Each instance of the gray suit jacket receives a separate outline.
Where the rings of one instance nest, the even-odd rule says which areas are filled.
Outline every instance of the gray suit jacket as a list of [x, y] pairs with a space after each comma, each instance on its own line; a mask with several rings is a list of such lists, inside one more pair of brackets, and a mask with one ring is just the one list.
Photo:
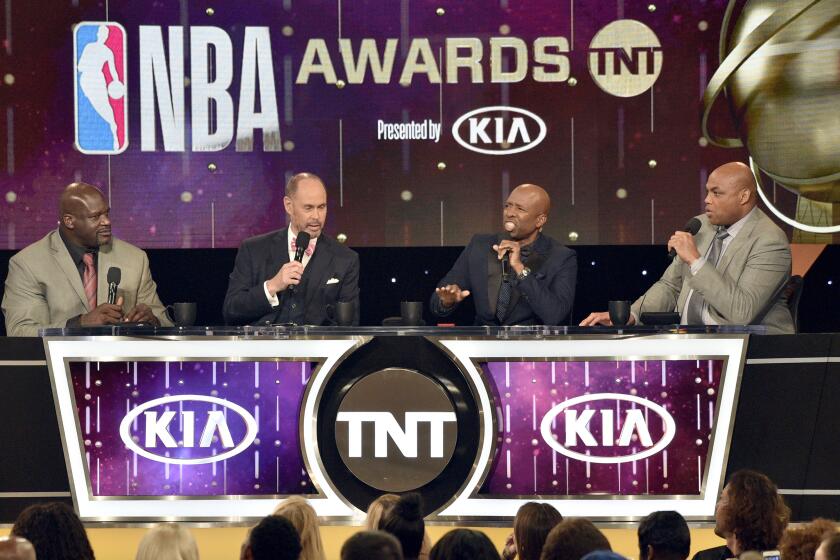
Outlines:
[[[705, 263], [695, 275], [691, 274], [689, 266], [676, 256], [660, 279], [644, 295], [634, 302], [632, 310], [637, 318], [642, 312], [675, 311], [682, 313], [688, 296], [692, 289], [702, 294], [709, 306], [709, 313], [718, 324], [740, 325], [759, 324], [768, 326], [768, 334], [794, 334], [793, 320], [780, 289], [791, 276], [791, 253], [786, 234], [757, 207], [749, 217], [741, 230], [729, 244], [716, 269], [712, 263]], [[697, 217], [703, 225], [695, 237], [698, 250], [704, 256], [713, 239], [715, 231], [705, 214]]]
[[[57, 230], [54, 230], [42, 239], [26, 247], [11, 258], [2, 303], [2, 307], [8, 336], [38, 336], [38, 328], [64, 327], [68, 320], [90, 311], [79, 272]], [[108, 293], [107, 272], [110, 267], [115, 266], [121, 268], [121, 281], [118, 288], [118, 295], [124, 298], [123, 308], [126, 312], [139, 303], [146, 303], [164, 327], [172, 325], [156, 292], [156, 285], [152, 278], [146, 253], [133, 245], [113, 238], [110, 244], [100, 247], [97, 268], [97, 299], [99, 303], [106, 302]]]

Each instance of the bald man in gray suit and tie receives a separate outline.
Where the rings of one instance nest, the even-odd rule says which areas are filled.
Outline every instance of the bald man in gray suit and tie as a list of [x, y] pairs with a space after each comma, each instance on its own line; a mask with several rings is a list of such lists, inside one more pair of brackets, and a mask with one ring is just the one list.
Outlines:
[[[660, 280], [632, 304], [630, 324], [639, 324], [642, 312], [673, 311], [680, 313], [682, 325], [766, 325], [768, 334], [794, 334], [794, 322], [781, 291], [791, 275], [791, 255], [789, 242], [784, 232], [757, 207], [757, 190], [755, 180], [749, 167], [739, 162], [732, 162], [715, 169], [708, 179], [704, 214], [697, 217], [702, 225], [696, 236], [684, 231], [676, 231], [667, 244], [675, 250], [677, 255]], [[581, 326], [611, 325], [608, 312], [594, 312], [581, 322]]]
[[[23, 249], [10, 260], [2, 304], [8, 336], [38, 336], [39, 329], [53, 327], [81, 327], [136, 322], [165, 326], [172, 325], [156, 292], [156, 285], [151, 276], [148, 259], [144, 251], [126, 242], [113, 238], [111, 232], [110, 209], [102, 193], [96, 187], [83, 183], [73, 183], [64, 190], [61, 197], [59, 227], [40, 240]], [[122, 270], [115, 304], [108, 303], [107, 273], [112, 266]]]

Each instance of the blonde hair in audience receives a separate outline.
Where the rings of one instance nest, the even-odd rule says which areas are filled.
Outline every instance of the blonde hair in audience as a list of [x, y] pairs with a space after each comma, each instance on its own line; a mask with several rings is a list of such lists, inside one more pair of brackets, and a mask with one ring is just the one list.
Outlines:
[[299, 560], [325, 560], [324, 549], [321, 538], [318, 518], [313, 508], [305, 499], [298, 496], [291, 496], [280, 503], [272, 514], [284, 517], [292, 524], [299, 534], [302, 550]]
[[397, 502], [399, 500], [399, 496], [395, 494], [383, 494], [371, 502], [367, 510], [367, 515], [365, 525], [367, 530], [375, 531], [376, 530], [381, 530], [381, 525], [383, 520]]
[[139, 544], [135, 560], [199, 560], [199, 554], [195, 539], [187, 529], [175, 523], [164, 523], [153, 526], [145, 535]]

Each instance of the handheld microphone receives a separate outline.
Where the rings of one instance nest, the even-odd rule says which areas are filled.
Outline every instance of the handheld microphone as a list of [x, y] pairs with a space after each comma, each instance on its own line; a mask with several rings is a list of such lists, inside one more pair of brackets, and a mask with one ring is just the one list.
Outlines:
[[[296, 245], [294, 260], [302, 263], [305, 252], [309, 245], [311, 237], [309, 233], [305, 231], [300, 231], [297, 236], [295, 241]], [[289, 290], [293, 292], [295, 288], [295, 285], [290, 285]]]
[[107, 272], [108, 294], [108, 304], [115, 304], [117, 299], [117, 289], [121, 279], [121, 269], [118, 267], [110, 267]]
[[[699, 219], [695, 218], [691, 218], [685, 225], [682, 231], [683, 231], [696, 235], [700, 229], [702, 225]], [[669, 258], [673, 259], [677, 254], [675, 249], [671, 248], [668, 254]]]
[[302, 231], [298, 233], [295, 243], [296, 243], [296, 248], [294, 260], [298, 262], [302, 262], [306, 249], [307, 249], [311, 239], [311, 236], [306, 231]]

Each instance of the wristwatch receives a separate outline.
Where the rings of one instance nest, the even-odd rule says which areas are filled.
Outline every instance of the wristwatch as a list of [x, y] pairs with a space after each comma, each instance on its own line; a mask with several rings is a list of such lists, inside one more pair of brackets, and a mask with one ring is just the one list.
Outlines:
[[530, 268], [526, 267], [521, 271], [521, 272], [517, 274], [517, 279], [521, 281], [522, 280], [526, 278], [531, 272]]

